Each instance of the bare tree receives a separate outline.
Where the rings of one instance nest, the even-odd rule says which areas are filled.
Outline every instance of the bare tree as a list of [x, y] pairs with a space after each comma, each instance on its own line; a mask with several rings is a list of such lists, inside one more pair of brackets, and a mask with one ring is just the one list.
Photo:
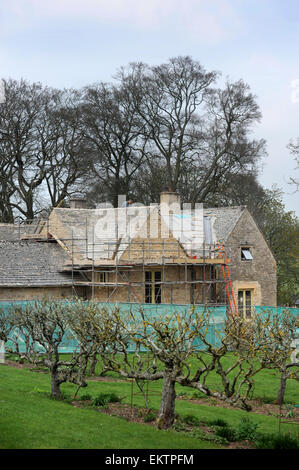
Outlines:
[[248, 137], [253, 126], [261, 117], [255, 98], [242, 80], [233, 83], [227, 82], [223, 89], [215, 88], [217, 73], [206, 71], [199, 62], [189, 57], [176, 57], [153, 68], [139, 62], [119, 71], [114, 83], [98, 83], [79, 90], [57, 90], [45, 87], [38, 83], [10, 80], [5, 82], [6, 101], [0, 105], [0, 220], [11, 221], [17, 215], [26, 220], [32, 219], [46, 207], [57, 205], [74, 192], [84, 192], [94, 203], [109, 199], [116, 208], [119, 194], [130, 194], [141, 202], [153, 202], [164, 187], [182, 192], [183, 202], [209, 202], [214, 195], [219, 195], [232, 175], [255, 173], [259, 161], [265, 153], [263, 140], [253, 140]]
[[118, 76], [135, 106], [136, 110], [144, 122], [145, 131], [149, 138], [145, 154], [148, 160], [157, 159], [165, 163], [168, 187], [175, 191], [177, 189], [182, 165], [187, 161], [191, 161], [195, 158], [198, 147], [198, 142], [201, 136], [201, 127], [202, 123], [198, 113], [199, 108], [203, 105], [210, 88], [216, 77], [216, 72], [206, 72], [199, 62], [193, 60], [189, 57], [178, 57], [171, 59], [168, 63], [153, 67], [149, 67], [144, 64], [132, 64], [128, 72], [123, 67]]
[[[102, 356], [109, 351], [110, 345], [110, 324], [108, 311], [97, 303], [92, 301], [86, 302], [80, 299], [78, 299], [67, 306], [68, 318], [68, 325], [71, 332], [80, 346], [81, 366], [85, 372], [89, 361], [90, 363], [90, 372], [93, 376], [95, 373], [95, 367], [98, 361], [98, 357]], [[102, 364], [101, 370], [97, 372], [100, 375], [111, 369]]]
[[13, 223], [14, 217], [13, 208], [11, 204], [12, 198], [16, 191], [13, 184], [15, 177], [16, 170], [8, 159], [0, 152], [0, 214], [0, 222], [7, 223]]
[[150, 171], [157, 166], [163, 167], [167, 186], [173, 190], [179, 190], [184, 194], [188, 186], [188, 202], [205, 202], [209, 195], [213, 195], [225, 181], [227, 175], [254, 171], [257, 163], [265, 154], [264, 140], [249, 140], [249, 134], [253, 125], [258, 122], [261, 116], [255, 97], [250, 91], [249, 87], [241, 80], [234, 82], [227, 81], [223, 89], [214, 89], [217, 72], [206, 72], [200, 63], [188, 57], [176, 57], [159, 66], [151, 67], [141, 63], [131, 65], [128, 70], [122, 68], [118, 77], [144, 123], [144, 131], [149, 139], [145, 148], [145, 158]]
[[[209, 330], [213, 325], [213, 314], [207, 311], [199, 313], [191, 309], [187, 312], [162, 316], [145, 314], [142, 310], [137, 314], [123, 314], [118, 308], [102, 315], [102, 327], [105, 331], [107, 347], [101, 349], [102, 360], [107, 368], [118, 372], [121, 376], [138, 380], [156, 380], [163, 379], [162, 393], [157, 423], [160, 428], [167, 429], [173, 425], [175, 414], [175, 383], [198, 390], [206, 395], [222, 400], [250, 411], [251, 407], [248, 401], [254, 385], [254, 378], [264, 368], [273, 368], [281, 371], [282, 382], [290, 376], [290, 368], [287, 362], [290, 352], [290, 345], [294, 332], [294, 320], [286, 315], [277, 317], [270, 312], [256, 314], [250, 322], [238, 316], [229, 316], [224, 324], [215, 324], [214, 328], [218, 338], [216, 342], [209, 337]], [[212, 370], [219, 379], [217, 390], [211, 385], [210, 376]], [[230, 357], [230, 365], [226, 365], [228, 353]], [[146, 352], [150, 354], [149, 362]]]
[[[83, 360], [86, 356], [86, 350], [88, 341], [85, 339], [84, 344], [78, 340], [78, 351], [75, 350], [68, 361], [60, 353], [60, 348], [69, 342], [71, 331], [68, 321], [67, 308], [67, 304], [57, 301], [36, 301], [28, 303], [25, 307], [17, 305], [12, 305], [8, 313], [2, 310], [0, 314], [2, 318], [0, 325], [3, 337], [7, 340], [8, 334], [12, 352], [27, 359], [31, 364], [44, 366], [49, 369], [51, 376], [51, 395], [56, 398], [61, 398], [61, 384], [65, 382], [70, 382], [83, 387], [87, 386], [84, 377], [87, 363]], [[23, 342], [23, 349], [19, 345], [19, 337], [21, 337]], [[72, 307], [70, 304], [70, 312]]]
[[[125, 315], [115, 308], [108, 315], [104, 315], [104, 321], [110, 327], [104, 327], [109, 338], [109, 349], [101, 350], [102, 360], [107, 368], [118, 372], [121, 376], [138, 380], [156, 380], [163, 379], [163, 383], [160, 407], [157, 423], [159, 428], [167, 429], [173, 425], [175, 416], [175, 383], [197, 389], [206, 395], [220, 399], [232, 404], [238, 405], [245, 409], [250, 410], [247, 399], [253, 384], [252, 378], [262, 367], [259, 363], [256, 367], [253, 357], [256, 350], [254, 343], [250, 343], [251, 348], [247, 348], [247, 353], [243, 353], [246, 349], [235, 348], [235, 360], [229, 367], [225, 366], [225, 359], [233, 344], [240, 343], [247, 333], [248, 325], [241, 319], [236, 318], [226, 324], [218, 334], [220, 339], [218, 344], [213, 344], [208, 336], [209, 328], [212, 323], [212, 318], [210, 313], [206, 311], [198, 313], [191, 310], [182, 314], [176, 314], [166, 315], [162, 317], [146, 315], [142, 310], [136, 315], [131, 314]], [[208, 378], [212, 370], [220, 377], [221, 385], [220, 389], [215, 391], [209, 383]], [[149, 352], [152, 360], [148, 361], [145, 351]], [[190, 363], [191, 359], [195, 365], [191, 368]]]
[[295, 315], [291, 313], [289, 309], [285, 309], [280, 313], [273, 313], [266, 309], [262, 316], [260, 315], [256, 316], [255, 325], [255, 342], [261, 344], [260, 351], [256, 358], [260, 363], [263, 368], [276, 369], [280, 374], [280, 383], [277, 395], [277, 403], [282, 406], [286, 387], [287, 380], [291, 378], [295, 378], [299, 381], [299, 360], [290, 362], [290, 358], [292, 351], [292, 342], [295, 340], [298, 321]]
[[224, 88], [216, 90], [209, 95], [206, 117], [203, 126], [202, 138], [199, 144], [198, 157], [193, 161], [194, 185], [192, 201], [203, 202], [225, 184], [228, 175], [255, 171], [256, 165], [265, 154], [265, 141], [262, 139], [258, 141], [249, 139], [249, 134], [253, 125], [260, 120], [261, 116], [256, 100], [245, 83], [240, 80], [236, 82], [227, 82]]
[[[280, 370], [281, 380], [277, 402], [282, 403], [287, 378], [298, 376], [298, 363], [288, 363], [296, 327], [296, 318], [286, 312], [279, 314], [265, 312], [255, 314], [251, 322], [237, 316], [229, 316], [225, 323], [213, 325], [219, 341], [209, 338], [209, 330], [213, 323], [213, 315], [207, 311], [197, 312], [192, 309], [183, 313], [160, 316], [145, 314], [141, 309], [137, 314], [121, 312], [118, 306], [112, 309], [102, 308], [97, 304], [80, 301], [68, 304], [53, 301], [43, 302], [39, 301], [22, 308], [15, 305], [8, 314], [0, 313], [0, 339], [5, 341], [9, 338], [15, 346], [14, 351], [18, 354], [23, 354], [30, 362], [48, 367], [51, 374], [51, 391], [53, 396], [61, 397], [60, 384], [67, 381], [78, 384], [79, 387], [86, 386], [85, 377], [88, 360], [96, 355], [100, 357], [103, 365], [102, 372], [109, 370], [115, 371], [123, 377], [133, 379], [137, 382], [163, 380], [160, 408], [157, 422], [158, 428], [167, 429], [173, 426], [175, 415], [176, 384], [193, 388], [207, 395], [241, 407], [248, 412], [251, 408], [247, 400], [254, 385], [254, 377], [265, 368]], [[60, 357], [59, 348], [70, 335], [77, 340], [78, 347], [68, 361]], [[23, 336], [25, 348], [23, 352], [18, 349], [18, 342], [10, 333], [12, 329], [17, 329], [17, 334]], [[217, 390], [211, 385], [210, 378], [211, 371], [219, 378]], [[231, 364], [227, 365], [227, 354]]]
[[[132, 181], [133, 183], [130, 193], [132, 199], [146, 205], [149, 205], [154, 202], [158, 203], [160, 200], [160, 192], [168, 188], [168, 183], [166, 165], [161, 162], [157, 159], [148, 159], [146, 163], [141, 166], [135, 174]], [[181, 195], [185, 197], [185, 193], [180, 192]]]
[[[17, 215], [26, 220], [32, 220], [45, 206], [50, 204], [54, 206], [65, 198], [72, 190], [89, 168], [86, 162], [86, 153], [83, 146], [83, 139], [79, 126], [79, 116], [72, 91], [61, 91], [44, 87], [38, 83], [31, 84], [23, 80], [7, 80], [5, 84], [6, 101], [0, 106], [0, 165], [1, 205], [2, 213], [10, 220]], [[44, 201], [43, 205], [38, 204], [40, 200]]]
[[92, 158], [91, 163], [95, 182], [99, 189], [98, 193], [111, 200], [112, 204], [117, 207], [119, 194], [128, 194], [133, 176], [143, 162], [143, 151], [146, 141], [143, 131], [143, 124], [134, 109], [133, 103], [129, 100], [123, 88], [104, 83], [100, 83], [82, 89], [81, 111], [83, 132], [89, 147], [89, 151]]
[[10, 169], [6, 177], [13, 176], [13, 178], [5, 183], [14, 189], [13, 193], [14, 197], [13, 201], [10, 201], [10, 205], [15, 208], [27, 219], [33, 219], [34, 215], [34, 194], [36, 190], [42, 183], [45, 173], [46, 159], [38, 144], [37, 135], [39, 131], [37, 123], [41, 125], [43, 120], [40, 115], [40, 111], [45, 102], [50, 99], [49, 92], [43, 94], [41, 84], [36, 84], [30, 85], [22, 80], [19, 82], [13, 80], [5, 81], [5, 89], [6, 101], [2, 104], [0, 109], [1, 151], [2, 158]]
[[81, 116], [80, 109], [78, 105], [78, 93], [74, 90], [64, 90], [56, 93], [55, 102], [52, 108], [48, 113], [48, 129], [49, 137], [45, 143], [45, 148], [47, 145], [48, 163], [48, 168], [45, 178], [46, 186], [52, 208], [74, 193], [81, 193], [85, 194], [85, 177], [90, 174], [90, 158], [87, 146], [86, 147], [81, 125]]

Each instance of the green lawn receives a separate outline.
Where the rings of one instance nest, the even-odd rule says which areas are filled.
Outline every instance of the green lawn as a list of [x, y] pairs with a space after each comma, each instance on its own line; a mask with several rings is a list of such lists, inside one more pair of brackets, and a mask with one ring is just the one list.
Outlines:
[[[276, 400], [280, 379], [279, 373], [275, 370], [267, 370], [265, 369], [254, 376], [254, 386], [252, 392], [252, 398], [264, 399], [266, 398], [273, 402]], [[285, 403], [291, 403], [299, 405], [299, 388], [297, 380], [288, 380], [284, 400]], [[222, 389], [219, 374], [218, 376], [214, 370], [209, 374], [208, 383], [212, 389]], [[222, 363], [227, 369], [231, 366], [234, 359], [232, 353], [227, 353], [226, 357], [223, 358]], [[161, 382], [151, 382], [149, 385], [150, 389], [155, 393], [159, 394], [161, 389]], [[195, 392], [196, 390], [184, 387], [177, 386], [177, 393], [189, 391], [187, 392], [191, 394]], [[196, 359], [192, 357], [189, 358], [192, 373], [195, 371], [198, 364]], [[114, 372], [109, 372], [105, 375], [117, 378], [118, 374]], [[96, 374], [100, 372], [101, 368], [100, 360], [96, 367]], [[206, 354], [205, 361], [209, 361]], [[202, 353], [203, 357], [206, 353]], [[68, 355], [64, 355], [65, 357], [69, 357]]]
[[[44, 395], [40, 391], [49, 391], [50, 380], [48, 375], [15, 368], [0, 364], [0, 449], [163, 449], [167, 448], [178, 449], [202, 449], [221, 448], [217, 444], [199, 440], [173, 431], [161, 431], [145, 424], [130, 423], [121, 418], [111, 417], [93, 410], [76, 408], [67, 403], [53, 400]], [[89, 388], [89, 392], [97, 394], [103, 389], [110, 391], [115, 384], [96, 384], [92, 383]], [[63, 387], [63, 391], [75, 392], [76, 387], [67, 384]]]
[[[48, 374], [34, 372], [27, 369], [17, 369], [0, 363], [0, 449], [151, 449], [215, 449], [223, 447], [216, 443], [198, 439], [175, 431], [161, 431], [149, 425], [129, 422], [123, 419], [106, 415], [95, 410], [75, 408], [70, 404], [50, 399], [46, 394], [50, 389], [50, 378]], [[265, 433], [276, 433], [278, 429], [278, 417], [248, 413], [237, 408], [231, 409], [207, 405], [210, 399], [206, 399], [206, 405], [200, 405], [184, 400], [176, 399], [176, 412], [183, 415], [191, 414], [203, 420], [222, 418], [232, 426], [237, 426], [244, 415], [259, 425], [259, 431]], [[130, 403], [133, 395], [133, 405], [144, 406], [144, 400], [137, 388], [136, 384], [132, 386], [130, 382], [99, 382], [88, 379], [88, 387], [80, 390], [78, 396], [88, 393], [94, 397], [101, 392], [114, 392], [124, 398], [123, 402]], [[276, 399], [279, 376], [273, 371], [263, 371], [255, 380], [254, 397]], [[161, 381], [148, 383], [149, 406], [154, 409], [159, 409], [161, 386]], [[289, 379], [284, 401], [298, 404], [298, 383]], [[281, 424], [281, 431], [294, 435], [298, 434], [298, 426], [290, 424]], [[61, 389], [66, 393], [73, 395], [76, 390], [76, 385], [64, 384]], [[178, 386], [176, 390], [177, 394], [185, 393], [190, 397], [194, 394], [194, 390]], [[212, 378], [217, 388], [217, 380]]]

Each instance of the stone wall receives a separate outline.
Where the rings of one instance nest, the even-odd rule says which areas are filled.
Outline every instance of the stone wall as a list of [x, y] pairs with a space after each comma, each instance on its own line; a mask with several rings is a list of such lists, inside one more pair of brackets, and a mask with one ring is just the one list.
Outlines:
[[[226, 243], [229, 250], [228, 255], [231, 261], [230, 273], [235, 297], [237, 302], [239, 289], [247, 289], [252, 291], [253, 302], [255, 305], [276, 306], [277, 300], [276, 261], [263, 236], [250, 213], [246, 209], [241, 216]], [[249, 247], [253, 260], [245, 260], [241, 259], [241, 247]]]
[[[46, 299], [55, 299], [60, 300], [72, 297], [72, 287], [27, 287], [15, 287], [11, 288], [0, 288], [0, 301], [6, 301], [29, 300], [48, 298]], [[78, 294], [82, 296], [83, 292], [82, 289], [75, 288], [78, 290]]]
[[[195, 284], [193, 288], [191, 284], [185, 284], [185, 278], [189, 281], [194, 280], [202, 280], [204, 277], [202, 266], [196, 266], [192, 267], [194, 273], [192, 276], [190, 265], [188, 268], [186, 277], [184, 265], [179, 266], [175, 266], [155, 267], [150, 268], [145, 268], [145, 270], [161, 271], [163, 280], [170, 283], [162, 286], [162, 303], [183, 304], [187, 304], [192, 303], [192, 297], [196, 303], [203, 303], [204, 294], [201, 283]], [[117, 278], [118, 285], [117, 288], [113, 286], [106, 286], [104, 282], [102, 286], [94, 286], [94, 299], [105, 302], [109, 299], [110, 302], [134, 302], [145, 303], [145, 297], [143, 279], [143, 271], [141, 266], [138, 268], [135, 267], [131, 270], [122, 273], [120, 269]], [[106, 283], [116, 283], [116, 272], [106, 273]], [[211, 271], [209, 266], [206, 267], [205, 279], [209, 280], [211, 275]], [[213, 292], [206, 287], [205, 297], [211, 301], [210, 295]], [[90, 287], [88, 297], [92, 298], [92, 290]]]

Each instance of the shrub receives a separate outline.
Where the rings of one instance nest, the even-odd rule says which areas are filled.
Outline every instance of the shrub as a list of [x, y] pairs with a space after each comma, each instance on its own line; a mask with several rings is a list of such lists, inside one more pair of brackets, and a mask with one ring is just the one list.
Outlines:
[[285, 404], [286, 412], [286, 418], [291, 418], [295, 417], [295, 412], [294, 414], [293, 406], [290, 404]]
[[287, 434], [270, 434], [266, 435], [260, 434], [255, 442], [257, 449], [273, 449], [277, 450], [288, 449], [299, 449], [299, 443], [298, 439]]
[[247, 418], [242, 418], [237, 428], [236, 429], [229, 427], [227, 423], [223, 420], [219, 419], [209, 423], [217, 427], [215, 434], [226, 439], [231, 442], [241, 440], [255, 440], [257, 436], [256, 430], [259, 424], [254, 423]]
[[219, 418], [219, 419], [214, 420], [210, 421], [209, 422], [208, 424], [212, 426], [227, 427], [228, 425], [228, 423], [224, 420]]
[[110, 397], [110, 402], [120, 402], [121, 400], [121, 396], [120, 398], [117, 394], [113, 393], [108, 394]]
[[107, 395], [105, 394], [100, 394], [100, 395], [94, 398], [93, 401], [93, 405], [96, 406], [106, 406], [109, 402], [110, 401], [108, 397], [104, 395]]
[[176, 413], [175, 415], [175, 419], [174, 426], [173, 426], [175, 430], [180, 432], [181, 431], [187, 431], [187, 424], [184, 419], [183, 417]]
[[246, 440], [244, 439], [252, 440], [256, 439], [257, 435], [257, 432], [256, 432], [258, 425], [257, 423], [253, 423], [250, 419], [246, 418], [242, 418], [241, 421], [236, 430], [236, 435], [238, 440]]
[[152, 411], [149, 410], [144, 416], [144, 422], [151, 422], [155, 420], [156, 418], [156, 413]]
[[193, 415], [187, 415], [182, 418], [185, 423], [191, 425], [195, 426], [199, 426], [201, 424], [200, 419]]
[[148, 408], [148, 409], [141, 408], [138, 412], [138, 417], [139, 415], [142, 419], [143, 417], [144, 422], [150, 422], [155, 420], [157, 416], [157, 414], [155, 410], [151, 409]]
[[93, 399], [92, 395], [88, 394], [83, 394], [80, 398], [80, 400], [85, 401], [91, 400]]
[[93, 401], [93, 405], [96, 406], [105, 406], [109, 403], [113, 403], [121, 401], [120, 397], [114, 393], [101, 393], [95, 397]]
[[207, 433], [199, 429], [196, 429], [189, 433], [189, 435], [198, 439], [204, 440], [217, 443], [220, 444], [227, 444], [228, 440], [226, 438], [213, 434]]
[[206, 394], [205, 396], [203, 393], [196, 391], [192, 393], [191, 398], [193, 399], [197, 399], [206, 398]]
[[228, 426], [220, 427], [218, 427], [215, 432], [216, 435], [228, 441], [233, 442], [237, 440], [237, 435], [236, 431]]

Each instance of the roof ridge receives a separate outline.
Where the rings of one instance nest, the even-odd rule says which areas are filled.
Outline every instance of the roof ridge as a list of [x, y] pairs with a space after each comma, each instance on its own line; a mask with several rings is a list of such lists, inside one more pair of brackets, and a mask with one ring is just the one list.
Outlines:
[[217, 209], [221, 210], [226, 209], [242, 209], [244, 210], [248, 207], [245, 205], [238, 205], [236, 206], [222, 206], [218, 207], [204, 208], [204, 210], [213, 210]]

